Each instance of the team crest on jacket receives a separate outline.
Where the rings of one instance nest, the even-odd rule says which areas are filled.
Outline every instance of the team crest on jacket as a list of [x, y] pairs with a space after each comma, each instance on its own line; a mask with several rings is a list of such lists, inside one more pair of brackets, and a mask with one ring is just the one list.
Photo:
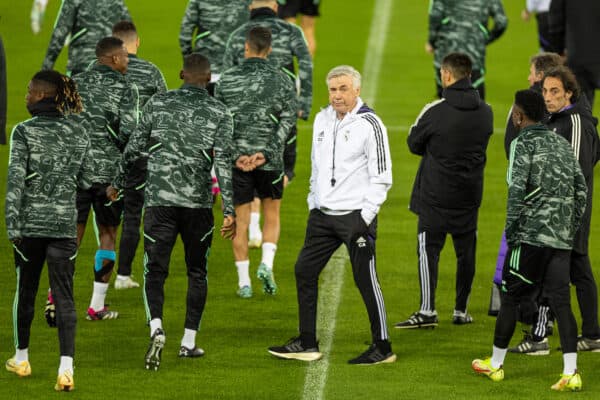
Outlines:
[[317, 140], [318, 142], [322, 142], [324, 138], [324, 131], [320, 131], [322, 132], [319, 132], [317, 136]]

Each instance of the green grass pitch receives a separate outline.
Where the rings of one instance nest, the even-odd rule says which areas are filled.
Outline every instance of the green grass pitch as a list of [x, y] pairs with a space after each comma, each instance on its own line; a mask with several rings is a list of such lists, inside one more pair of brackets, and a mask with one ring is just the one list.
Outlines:
[[[96, 244], [89, 230], [78, 256], [75, 289], [78, 319], [75, 366], [76, 391], [66, 395], [76, 399], [303, 399], [307, 364], [277, 360], [266, 353], [266, 347], [282, 343], [297, 332], [297, 309], [293, 266], [303, 240], [307, 212], [305, 200], [308, 188], [311, 124], [300, 123], [297, 177], [286, 192], [282, 210], [282, 232], [274, 267], [281, 293], [273, 298], [261, 295], [259, 282], [254, 278], [255, 297], [245, 302], [235, 296], [237, 278], [229, 242], [215, 237], [209, 265], [209, 295], [197, 344], [207, 350], [204, 358], [192, 360], [176, 358], [183, 329], [186, 281], [180, 243], [173, 253], [170, 276], [167, 281], [164, 323], [168, 339], [159, 372], [144, 371], [143, 358], [149, 340], [140, 289], [109, 291], [107, 300], [120, 314], [119, 320], [91, 323], [84, 319], [92, 288], [92, 262]], [[440, 324], [436, 330], [390, 331], [398, 361], [394, 364], [371, 367], [349, 366], [347, 360], [363, 351], [370, 338], [367, 316], [351, 277], [350, 267], [347, 263], [322, 399], [416, 399], [559, 398], [549, 388], [561, 372], [562, 360], [557, 335], [551, 337], [552, 355], [545, 357], [507, 356], [505, 380], [498, 384], [474, 375], [470, 368], [471, 359], [491, 353], [494, 319], [486, 315], [491, 283], [504, 217], [506, 189], [502, 132], [515, 90], [527, 87], [528, 58], [537, 51], [534, 22], [524, 23], [518, 16], [524, 0], [504, 0], [510, 26], [503, 37], [488, 48], [487, 100], [495, 112], [495, 132], [489, 145], [484, 198], [480, 213], [476, 274], [469, 309], [476, 321], [470, 326], [453, 326], [451, 320], [454, 296], [455, 261], [450, 238], [441, 257], [437, 299]], [[387, 309], [389, 326], [418, 309], [419, 297], [416, 250], [416, 217], [406, 209], [419, 158], [408, 153], [405, 139], [409, 128], [425, 103], [434, 99], [431, 57], [422, 50], [427, 36], [427, 1], [394, 0], [379, 77], [364, 77], [378, 82], [375, 109], [387, 125], [394, 166], [394, 185], [379, 217], [378, 270]], [[324, 78], [330, 68], [341, 63], [363, 68], [375, 1], [323, 0], [318, 25], [318, 50], [315, 58], [313, 115], [328, 102]], [[23, 103], [28, 79], [40, 68], [60, 1], [50, 0], [41, 35], [33, 36], [28, 25], [31, 0], [1, 2], [0, 30], [7, 52], [9, 109], [7, 130], [28, 116]], [[141, 35], [140, 55], [161, 67], [171, 89], [177, 87], [181, 58], [178, 46], [178, 30], [187, 1], [126, 0]], [[57, 331], [47, 328], [42, 313], [48, 279], [44, 273], [38, 297], [30, 347], [33, 376], [22, 380], [7, 372], [0, 372], [0, 399], [45, 399], [57, 397], [52, 390], [58, 366]], [[13, 356], [12, 311], [15, 281], [14, 264], [2, 217], [0, 221], [0, 360]], [[600, 354], [582, 353], [578, 361], [585, 388], [576, 398], [598, 399], [600, 383], [595, 380]], [[591, 258], [596, 270], [600, 264], [598, 210], [591, 231]], [[251, 273], [255, 273], [261, 252], [251, 252]], [[134, 264], [134, 275], [141, 280], [141, 250]], [[0, 166], [7, 164], [8, 146], [0, 146]], [[56, 68], [64, 70], [66, 56], [63, 51]], [[5, 188], [6, 171], [1, 167], [0, 187]], [[521, 339], [517, 330], [513, 343]], [[575, 300], [574, 313], [579, 314]]]

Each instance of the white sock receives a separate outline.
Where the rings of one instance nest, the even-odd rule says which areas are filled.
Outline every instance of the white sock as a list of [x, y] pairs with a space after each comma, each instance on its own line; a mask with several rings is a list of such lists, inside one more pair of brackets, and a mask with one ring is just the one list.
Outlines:
[[564, 362], [563, 373], [565, 375], [572, 375], [576, 372], [577, 368], [577, 353], [575, 352], [573, 353], [563, 353], [563, 364]]
[[117, 278], [115, 279], [121, 280], [125, 280], [129, 278], [129, 276], [121, 275], [117, 274]]
[[28, 361], [28, 348], [24, 348], [26, 349], [16, 349], [15, 357], [15, 361], [17, 362]]
[[103, 309], [105, 305], [105, 299], [109, 284], [101, 282], [94, 282], [93, 293], [89, 307], [95, 311], [99, 311]]
[[72, 374], [73, 372], [73, 358], [68, 356], [61, 356], [60, 359], [60, 363], [59, 367], [58, 372], [59, 375], [69, 370]]
[[498, 368], [502, 366], [504, 362], [505, 357], [507, 353], [507, 349], [501, 349], [495, 346], [493, 346], [493, 352], [491, 360], [491, 366], [494, 368]]
[[426, 316], [430, 317], [435, 316], [437, 316], [437, 311], [433, 310], [434, 311], [428, 310], [420, 310], [419, 313]]
[[261, 232], [259, 221], [260, 221], [260, 213], [258, 212], [251, 212], [250, 216], [249, 233], [249, 237], [253, 238], [259, 235]]
[[235, 263], [238, 273], [238, 285], [240, 288], [244, 286], [251, 286], [251, 283], [249, 273], [249, 260], [244, 260], [246, 261], [236, 261]]
[[268, 269], [272, 270], [273, 268], [273, 262], [277, 248], [277, 245], [273, 243], [263, 243], [262, 246], [262, 258], [261, 263], [264, 263], [267, 267]]
[[150, 328], [150, 336], [151, 338], [153, 334], [156, 330], [157, 329], [162, 329], [162, 320], [159, 318], [155, 318], [149, 321], [151, 322], [149, 324]]
[[186, 329], [188, 328], [184, 329], [184, 333], [183, 337], [181, 341], [181, 346], [184, 346], [190, 350], [195, 348], [195, 339], [197, 331], [196, 330]]

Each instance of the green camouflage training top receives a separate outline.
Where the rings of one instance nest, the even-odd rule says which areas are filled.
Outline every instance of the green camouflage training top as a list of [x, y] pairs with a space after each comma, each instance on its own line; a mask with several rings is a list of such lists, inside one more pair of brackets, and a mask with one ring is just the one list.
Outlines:
[[129, 62], [126, 74], [126, 78], [137, 87], [139, 98], [139, 105], [138, 109], [141, 109], [152, 96], [157, 93], [163, 93], [167, 91], [167, 86], [163, 74], [156, 65], [146, 60], [139, 58], [134, 54], [129, 54]]
[[572, 249], [573, 239], [579, 225], [586, 206], [586, 197], [587, 187], [578, 162], [575, 158], [570, 145], [565, 139], [540, 124], [524, 128], [511, 143], [509, 166], [507, 175], [508, 189], [507, 219], [505, 228], [508, 245], [512, 248], [524, 243], [536, 246], [560, 249]]
[[263, 153], [267, 161], [260, 169], [274, 171], [283, 171], [283, 153], [286, 137], [296, 122], [296, 95], [293, 83], [284, 73], [277, 69], [266, 60], [261, 58], [247, 58], [239, 65], [228, 70], [222, 75], [215, 88], [215, 97], [225, 103], [229, 108], [234, 117], [234, 128], [233, 141], [234, 145], [233, 160], [237, 160], [242, 155], [251, 155], [259, 152]]
[[[181, 25], [179, 40], [181, 51], [184, 56], [194, 52], [200, 53], [209, 59], [212, 73], [217, 74], [223, 73], [221, 68], [227, 40], [233, 31], [249, 20], [250, 15], [249, 6], [252, 0], [189, 0]], [[194, 46], [191, 45], [194, 40]]]
[[123, 74], [104, 65], [96, 63], [88, 70], [74, 76], [78, 89], [83, 101], [84, 111], [76, 117], [89, 121], [91, 127], [88, 133], [91, 141], [91, 148], [90, 152], [95, 172], [94, 183], [111, 183], [116, 173], [118, 162], [121, 156], [121, 152], [134, 129], [138, 118], [138, 108], [139, 101], [136, 87], [129, 82]]
[[[505, 30], [508, 22], [502, 5], [501, 0], [431, 0], [429, 14], [429, 42], [434, 48], [434, 65], [439, 68], [444, 57], [451, 52], [459, 52], [467, 54], [473, 63], [473, 69], [485, 69], [485, 62], [486, 46], [501, 36]], [[494, 24], [492, 30], [488, 30], [488, 20], [491, 16]]]
[[69, 35], [70, 35], [67, 70], [73, 73], [78, 73], [83, 71], [96, 59], [95, 52], [96, 45], [100, 39], [112, 35], [112, 28], [114, 24], [123, 20], [131, 21], [130, 13], [122, 0], [62, 0], [46, 55], [42, 65], [42, 69], [52, 69]]
[[119, 168], [119, 172], [113, 183], [114, 188], [123, 188], [128, 171], [136, 160], [148, 154], [148, 173], [145, 191], [145, 207], [162, 206], [194, 208], [212, 208], [213, 202], [211, 188], [211, 167], [214, 165], [222, 196], [225, 215], [233, 215], [231, 176], [232, 172], [232, 141], [233, 121], [230, 113], [224, 104], [210, 96], [205, 89], [184, 84], [181, 88], [153, 96], [145, 106], [138, 126], [126, 147]]
[[94, 171], [89, 154], [90, 142], [84, 124], [70, 116], [66, 117], [60, 115], [46, 116], [40, 115], [16, 125], [12, 132], [5, 207], [5, 218], [9, 239], [28, 237], [61, 238], [76, 238], [76, 188], [89, 189]]
[[272, 51], [267, 58], [273, 65], [286, 73], [295, 82], [296, 77], [292, 71], [294, 71], [293, 57], [297, 57], [300, 83], [300, 90], [297, 109], [303, 112], [302, 118], [306, 120], [309, 116], [312, 104], [312, 75], [313, 69], [312, 60], [303, 34], [300, 28], [281, 19], [271, 10], [267, 8], [259, 8], [252, 11], [251, 20], [234, 31], [228, 40], [223, 61], [223, 70], [242, 63], [244, 59], [244, 47], [247, 31], [256, 26], [263, 26], [271, 29], [272, 37]]

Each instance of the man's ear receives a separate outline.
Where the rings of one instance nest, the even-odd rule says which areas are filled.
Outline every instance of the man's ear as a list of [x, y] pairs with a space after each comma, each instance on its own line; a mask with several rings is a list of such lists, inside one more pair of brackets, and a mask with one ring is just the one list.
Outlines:
[[179, 74], [180, 79], [183, 80], [184, 80], [184, 72], [182, 69]]

